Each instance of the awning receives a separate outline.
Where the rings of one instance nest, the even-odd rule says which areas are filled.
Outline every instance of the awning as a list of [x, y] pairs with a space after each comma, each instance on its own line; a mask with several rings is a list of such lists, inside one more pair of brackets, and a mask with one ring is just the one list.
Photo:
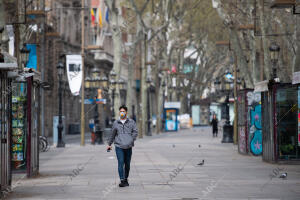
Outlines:
[[4, 55], [4, 63], [0, 63], [0, 70], [13, 70], [18, 68], [17, 59], [9, 54], [9, 53], [3, 51], [0, 53]]
[[41, 79], [41, 73], [35, 70], [36, 69], [28, 68], [24, 68], [24, 71], [20, 73], [19, 73], [16, 71], [13, 72], [15, 73], [11, 73], [11, 77], [9, 78], [15, 78], [16, 82], [25, 82], [26, 80], [26, 78], [33, 76], [33, 80], [36, 82], [40, 83], [42, 82]]

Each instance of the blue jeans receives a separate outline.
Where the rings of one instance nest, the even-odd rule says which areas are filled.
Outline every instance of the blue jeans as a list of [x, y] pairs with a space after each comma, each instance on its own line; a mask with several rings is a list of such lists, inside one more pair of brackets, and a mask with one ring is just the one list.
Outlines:
[[[123, 149], [118, 147], [115, 148], [117, 158], [118, 160], [118, 171], [120, 179], [123, 180], [128, 178], [130, 169], [130, 165], [132, 153], [132, 148], [127, 149]], [[125, 168], [125, 172], [124, 174], [124, 170]]]

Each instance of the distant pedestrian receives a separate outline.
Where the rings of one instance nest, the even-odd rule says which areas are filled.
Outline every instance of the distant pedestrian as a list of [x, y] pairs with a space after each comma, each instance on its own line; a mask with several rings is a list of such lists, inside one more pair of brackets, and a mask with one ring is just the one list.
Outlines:
[[111, 146], [114, 141], [116, 154], [118, 162], [118, 171], [120, 179], [120, 182], [119, 187], [122, 187], [129, 186], [128, 179], [129, 175], [131, 158], [132, 154], [132, 148], [134, 145], [134, 141], [135, 141], [138, 134], [138, 132], [135, 121], [132, 119], [127, 118], [127, 111], [128, 111], [127, 107], [123, 105], [119, 109], [119, 119], [114, 121], [112, 128], [112, 131], [108, 141], [108, 145], [107, 150], [111, 150], [112, 148]]
[[213, 137], [217, 137], [218, 135], [218, 119], [217, 119], [215, 114], [214, 113], [213, 118], [211, 122], [213, 133]]

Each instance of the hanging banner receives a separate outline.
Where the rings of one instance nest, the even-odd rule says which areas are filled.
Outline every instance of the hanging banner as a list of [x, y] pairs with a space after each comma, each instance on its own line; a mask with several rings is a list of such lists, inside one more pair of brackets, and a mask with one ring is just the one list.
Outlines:
[[67, 73], [69, 85], [71, 92], [74, 96], [78, 96], [80, 92], [82, 80], [82, 59], [81, 55], [67, 55], [66, 57], [66, 61]]
[[26, 65], [27, 68], [31, 68], [37, 70], [37, 53], [36, 48], [37, 50], [37, 45], [35, 44], [26, 44], [26, 47], [29, 51], [30, 49], [29, 58], [29, 59]]
[[300, 85], [298, 88], [298, 146], [300, 146]]

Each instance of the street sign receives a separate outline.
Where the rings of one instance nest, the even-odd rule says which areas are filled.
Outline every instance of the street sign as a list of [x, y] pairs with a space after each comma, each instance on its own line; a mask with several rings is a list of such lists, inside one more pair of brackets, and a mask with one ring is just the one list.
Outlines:
[[[106, 104], [106, 99], [96, 99], [96, 103], [99, 104]], [[85, 99], [84, 102], [84, 104], [93, 104], [94, 103], [94, 99]]]
[[181, 105], [181, 103], [179, 102], [165, 102], [164, 108], [176, 108], [180, 109]]
[[292, 84], [299, 84], [300, 82], [300, 72], [295, 72], [294, 71], [293, 76]]
[[268, 91], [268, 85], [269, 81], [267, 80], [263, 81], [262, 81], [255, 84], [254, 92], [264, 92]]
[[99, 104], [106, 104], [106, 99], [96, 99], [96, 103]]

